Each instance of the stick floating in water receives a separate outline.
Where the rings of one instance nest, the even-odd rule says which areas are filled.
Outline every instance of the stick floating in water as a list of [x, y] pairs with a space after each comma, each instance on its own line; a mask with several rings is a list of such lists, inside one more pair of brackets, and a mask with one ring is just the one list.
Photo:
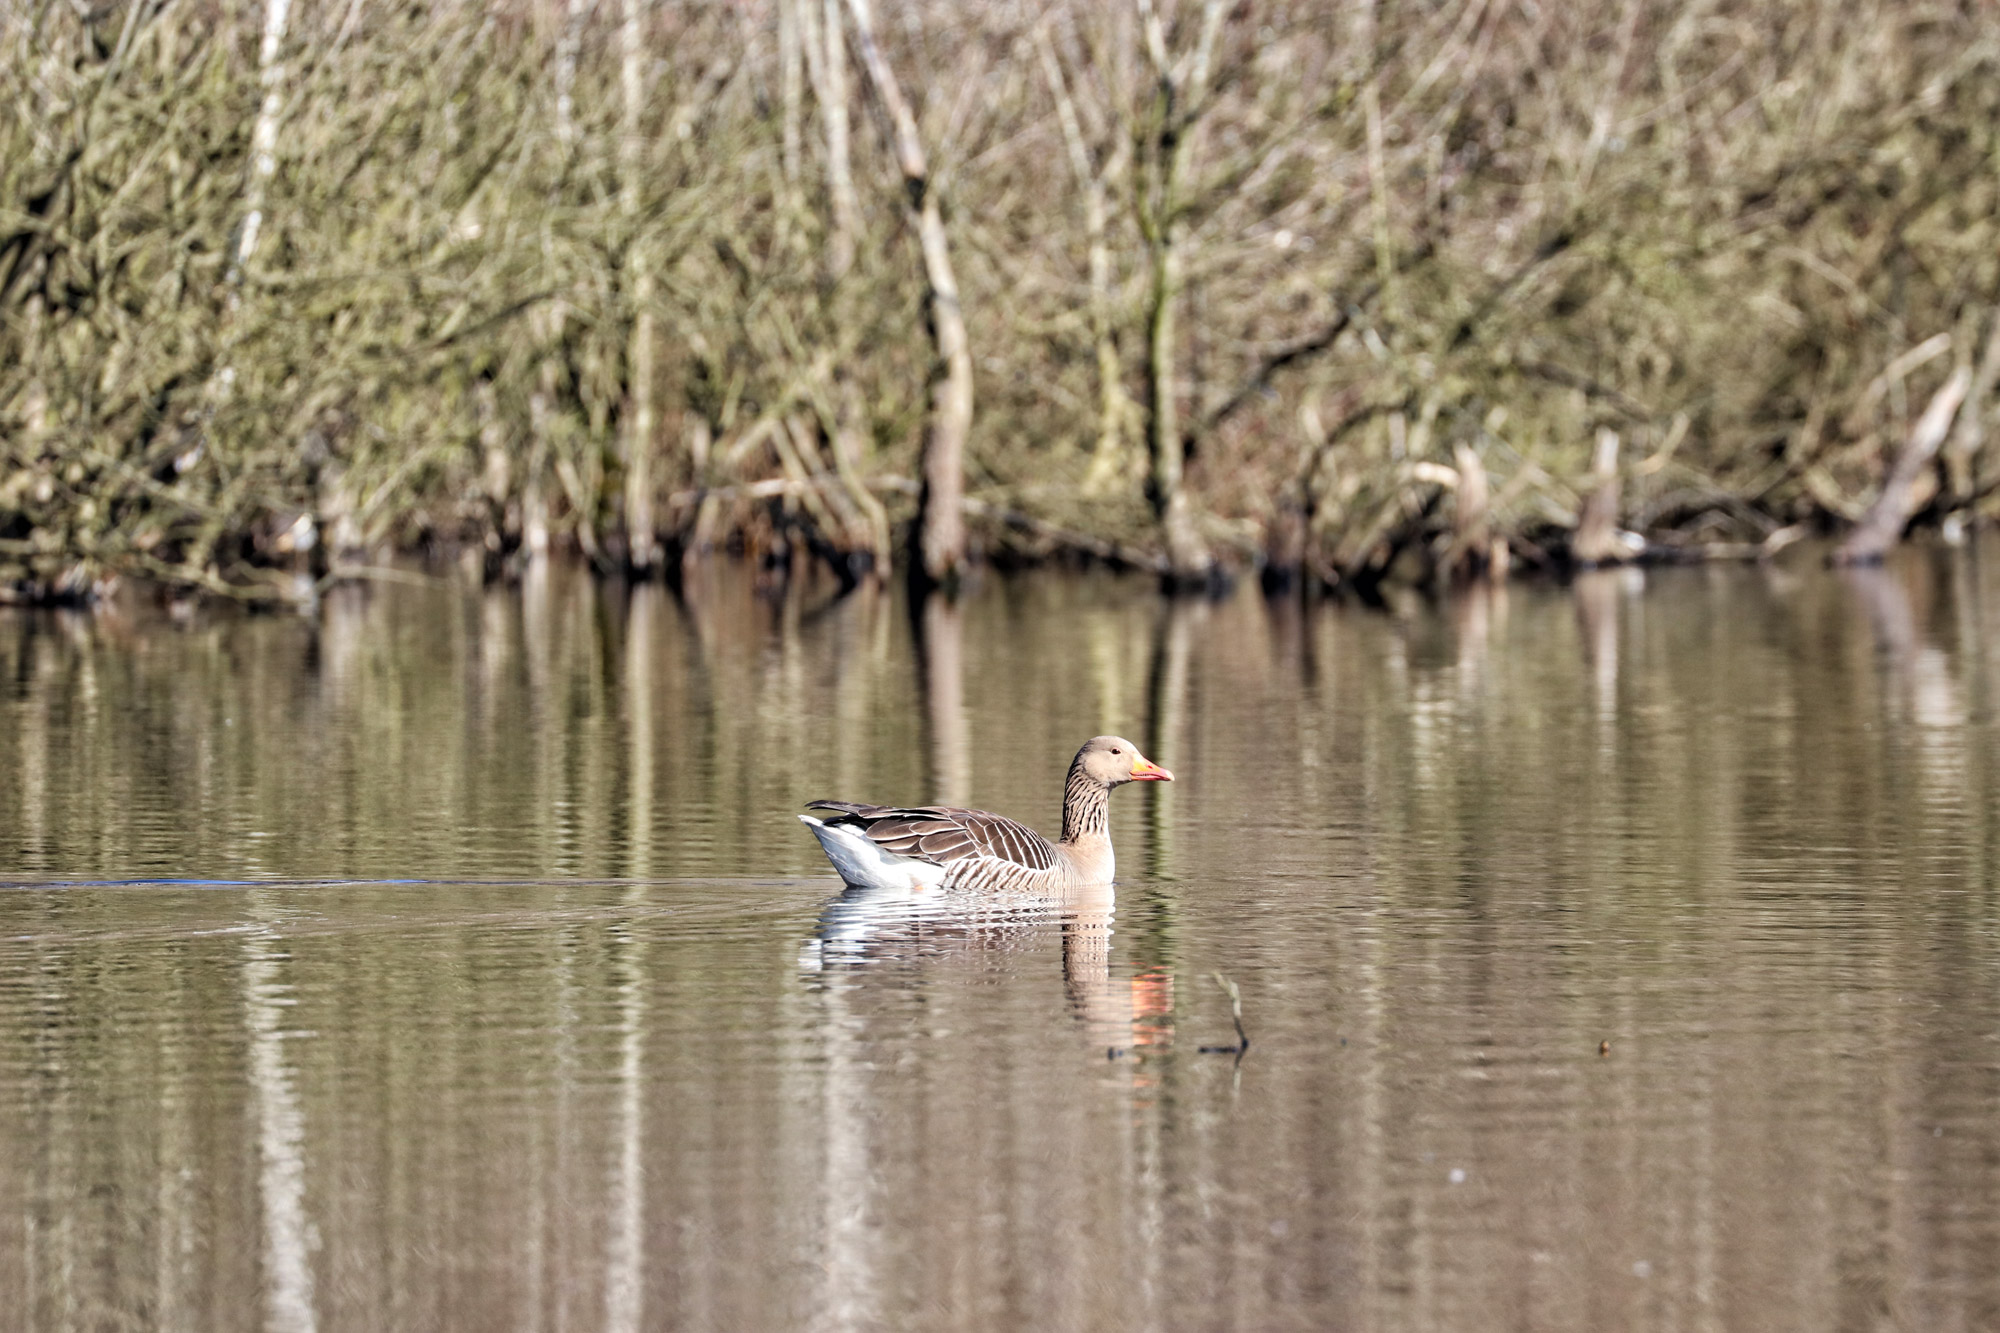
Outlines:
[[1240, 991], [1237, 984], [1220, 972], [1214, 972], [1210, 975], [1231, 998], [1232, 1018], [1239, 1042], [1234, 1046], [1221, 1045], [1201, 1046], [1198, 1053], [1225, 1053], [1237, 1055], [1239, 1061], [1249, 1048], [1250, 1042], [1242, 1020]]

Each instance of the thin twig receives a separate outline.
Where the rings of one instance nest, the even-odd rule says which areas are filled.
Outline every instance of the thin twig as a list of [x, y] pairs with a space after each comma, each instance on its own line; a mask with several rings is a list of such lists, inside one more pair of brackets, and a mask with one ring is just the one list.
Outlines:
[[1201, 1053], [1232, 1053], [1240, 1060], [1250, 1047], [1250, 1039], [1243, 1024], [1240, 990], [1236, 983], [1220, 971], [1209, 974], [1228, 995], [1231, 1001], [1232, 1018], [1239, 1042], [1233, 1046], [1204, 1046], [1199, 1049]]

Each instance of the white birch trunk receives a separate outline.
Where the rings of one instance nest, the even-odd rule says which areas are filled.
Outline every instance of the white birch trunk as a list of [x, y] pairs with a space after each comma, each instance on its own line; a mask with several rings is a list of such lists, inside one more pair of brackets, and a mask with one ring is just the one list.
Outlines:
[[629, 563], [635, 571], [649, 571], [657, 562], [658, 549], [655, 518], [656, 479], [654, 461], [657, 409], [654, 393], [656, 343], [651, 259], [646, 241], [638, 234], [641, 218], [640, 186], [644, 154], [641, 122], [644, 94], [644, 0], [623, 0], [621, 51], [623, 106], [620, 145], [620, 204], [628, 229], [628, 290], [632, 319], [628, 359], [629, 410], [627, 419], [625, 513]]
[[574, 120], [574, 90], [583, 24], [594, 5], [594, 0], [566, 0], [564, 24], [557, 46], [554, 75], [556, 98], [556, 134], [559, 142], [566, 148], [574, 144], [576, 136]]
[[259, 80], [263, 95], [252, 133], [250, 169], [246, 183], [243, 220], [226, 278], [232, 289], [241, 283], [245, 269], [254, 255], [263, 228], [269, 183], [276, 170], [276, 155], [286, 73], [281, 57], [290, 14], [291, 0], [266, 0], [265, 21], [259, 54]]

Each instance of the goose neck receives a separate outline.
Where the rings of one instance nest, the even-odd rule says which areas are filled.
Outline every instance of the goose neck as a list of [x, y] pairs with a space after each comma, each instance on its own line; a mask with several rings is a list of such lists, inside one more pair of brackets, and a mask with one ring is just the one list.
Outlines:
[[1062, 817], [1062, 842], [1071, 845], [1095, 839], [1109, 840], [1108, 791], [1105, 786], [1083, 771], [1080, 755], [1072, 765], [1066, 778]]

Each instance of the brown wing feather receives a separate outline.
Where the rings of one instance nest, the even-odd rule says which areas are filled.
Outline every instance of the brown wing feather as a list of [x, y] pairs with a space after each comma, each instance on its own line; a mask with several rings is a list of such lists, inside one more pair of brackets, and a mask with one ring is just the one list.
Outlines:
[[889, 807], [831, 801], [813, 801], [806, 808], [839, 812], [826, 822], [855, 828], [886, 851], [944, 865], [972, 856], [987, 856], [1032, 870], [1049, 870], [1057, 865], [1054, 847], [1041, 835], [1017, 822], [989, 812], [950, 807]]

